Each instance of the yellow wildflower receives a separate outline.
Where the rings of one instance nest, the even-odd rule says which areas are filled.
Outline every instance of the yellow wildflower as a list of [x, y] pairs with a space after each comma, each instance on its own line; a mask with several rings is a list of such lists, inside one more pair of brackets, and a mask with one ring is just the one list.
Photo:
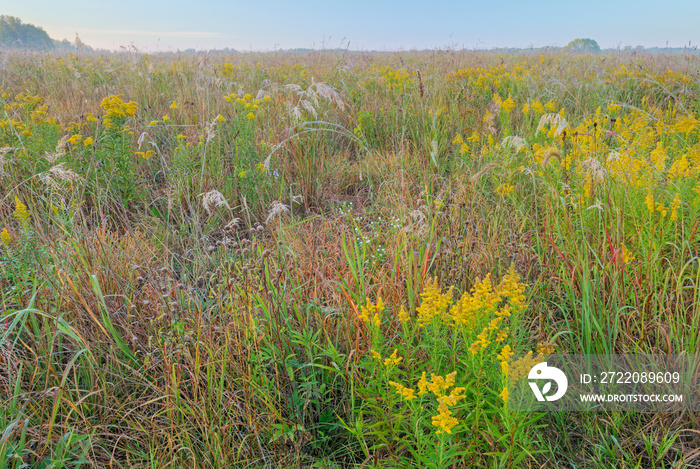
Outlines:
[[418, 318], [417, 320], [420, 326], [423, 326], [431, 321], [435, 317], [440, 316], [443, 312], [452, 302], [452, 286], [444, 295], [441, 291], [441, 289], [437, 284], [437, 278], [429, 279], [428, 280], [421, 295], [421, 305], [417, 308]]
[[176, 101], [172, 101], [174, 102], [170, 105], [170, 109], [177, 109], [178, 107], [177, 103]]
[[27, 208], [27, 206], [22, 203], [18, 197], [15, 197], [15, 203], [16, 207], [13, 214], [17, 219], [22, 226], [25, 227], [29, 224], [30, 218], [30, 214]]
[[653, 213], [654, 211], [655, 206], [654, 199], [650, 191], [649, 191], [645, 199], [645, 203], [649, 211]]
[[135, 155], [141, 158], [145, 159], [149, 159], [156, 153], [152, 150], [149, 150], [145, 152], [135, 152]]
[[678, 215], [678, 209], [680, 208], [681, 202], [680, 193], [677, 193], [674, 198], [670, 205], [671, 211], [671, 215], [670, 219], [671, 221], [675, 221], [677, 219]]
[[83, 139], [82, 135], [78, 134], [75, 134], [66, 140], [66, 142], [72, 145], [77, 145]]
[[121, 99], [121, 95], [113, 95], [103, 99], [100, 106], [104, 109], [106, 116], [121, 117], [134, 116], [137, 109], [137, 103], [132, 101], [126, 103]]
[[508, 98], [502, 103], [502, 108], [505, 114], [509, 114], [510, 112], [516, 108], [516, 104], [514, 100], [512, 98], [510, 94], [509, 94]]
[[513, 352], [510, 346], [509, 345], [505, 345], [501, 351], [497, 356], [498, 359], [507, 362], [513, 354]]
[[501, 343], [506, 338], [508, 333], [506, 329], [502, 329], [504, 330], [500, 330], [497, 335], [496, 340], [497, 343]]
[[8, 231], [6, 227], [5, 227], [0, 234], [0, 239], [5, 246], [8, 246], [12, 240], [12, 238]]
[[451, 429], [460, 423], [456, 418], [452, 417], [452, 412], [444, 408], [437, 416], [432, 417], [432, 424], [440, 429], [435, 433], [439, 434], [443, 433], [452, 434]]
[[501, 196], [505, 197], [509, 195], [514, 191], [515, 187], [511, 184], [506, 182], [507, 183], [501, 183], [495, 190], [496, 193], [501, 195]]
[[412, 400], [416, 398], [415, 391], [412, 389], [404, 386], [399, 383], [394, 382], [390, 380], [389, 384], [396, 388], [396, 392], [402, 396], [402, 397], [408, 401]]
[[398, 350], [396, 348], [389, 358], [385, 359], [384, 360], [384, 365], [387, 366], [396, 365], [400, 363], [403, 359], [403, 357], [398, 357], [397, 354]]
[[630, 262], [636, 258], [628, 249], [623, 243], [622, 248], [622, 253], [623, 263], [626, 264]]
[[426, 379], [426, 372], [423, 372], [421, 378], [418, 383], [418, 387], [419, 391], [418, 395], [423, 395], [427, 393], [428, 382]]
[[533, 112], [540, 114], [544, 114], [545, 110], [545, 109], [541, 102], [540, 102], [538, 98], [536, 101], [532, 103], [531, 108]]
[[94, 144], [94, 139], [91, 137], [87, 137], [83, 142], [83, 143], [85, 146], [89, 146]]

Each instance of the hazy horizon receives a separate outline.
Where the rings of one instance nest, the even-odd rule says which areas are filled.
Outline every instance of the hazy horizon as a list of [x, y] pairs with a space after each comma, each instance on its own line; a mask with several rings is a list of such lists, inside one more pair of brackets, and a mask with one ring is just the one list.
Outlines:
[[203, 0], [194, 6], [181, 0], [153, 1], [143, 5], [133, 0], [108, 4], [71, 0], [58, 4], [49, 0], [30, 0], [3, 7], [0, 12], [42, 28], [54, 39], [74, 41], [76, 32], [83, 42], [95, 48], [115, 50], [132, 45], [143, 51], [203, 50], [228, 48], [244, 51], [271, 51], [279, 49], [349, 48], [353, 50], [400, 50], [445, 48], [470, 49], [562, 47], [575, 38], [592, 38], [604, 49], [630, 47], [680, 47], [697, 45], [700, 34], [696, 18], [700, 17], [700, 3], [678, 2], [660, 9], [657, 2], [647, 1], [612, 3], [594, 0], [576, 8], [548, 0], [534, 5], [508, 0], [489, 3], [438, 1], [428, 5], [413, 1], [398, 4], [361, 1], [350, 4], [307, 0], [293, 4], [279, 0], [269, 0], [255, 6], [250, 3]]

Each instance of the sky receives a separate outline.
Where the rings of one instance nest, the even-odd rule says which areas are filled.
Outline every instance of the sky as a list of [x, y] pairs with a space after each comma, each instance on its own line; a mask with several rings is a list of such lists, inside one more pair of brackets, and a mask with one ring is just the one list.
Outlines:
[[133, 45], [142, 51], [174, 51], [192, 48], [199, 50], [229, 47], [241, 51], [267, 51], [296, 48], [349, 48], [353, 50], [395, 50], [456, 48], [487, 49], [502, 47], [530, 47], [563, 46], [575, 38], [593, 38], [603, 49], [641, 45], [645, 47], [680, 47], [700, 44], [700, 1], [673, 1], [662, 4], [660, 0], [589, 0], [585, 1], [513, 0], [448, 1], [444, 0], [403, 1], [371, 0], [302, 0], [298, 1], [270, 0], [249, 1], [199, 0], [195, 2], [179, 0], [158, 1], [50, 0], [0, 0], [0, 14], [19, 17], [23, 22], [44, 28], [52, 38], [74, 40], [77, 33], [83, 42], [93, 47], [116, 50]]

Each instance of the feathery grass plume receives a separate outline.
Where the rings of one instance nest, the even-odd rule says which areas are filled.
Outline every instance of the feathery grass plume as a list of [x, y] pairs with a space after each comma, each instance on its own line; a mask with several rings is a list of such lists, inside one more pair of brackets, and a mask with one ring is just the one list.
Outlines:
[[68, 141], [70, 137], [70, 135], [66, 134], [61, 137], [61, 138], [57, 143], [56, 147], [55, 149], [56, 153], [65, 153], [68, 149]]
[[230, 210], [232, 209], [226, 200], [223, 194], [217, 190], [211, 190], [211, 191], [204, 193], [198, 195], [203, 198], [202, 199], [203, 208], [204, 207], [208, 214], [211, 214], [211, 208], [217, 208], [223, 206]]
[[284, 204], [279, 201], [274, 201], [271, 205], [266, 219], [266, 223], [269, 223], [269, 221], [278, 216], [280, 216], [285, 213], [289, 213], [289, 206]]
[[486, 126], [486, 130], [491, 133], [495, 135], [497, 131], [495, 127], [495, 118], [500, 108], [500, 104], [493, 100], [489, 104], [484, 119], [484, 123]]
[[56, 190], [61, 188], [60, 181], [69, 181], [72, 183], [85, 181], [82, 177], [73, 171], [65, 168], [65, 161], [59, 164], [54, 166], [47, 171], [39, 174], [38, 178], [47, 188]]
[[582, 162], [582, 165], [586, 168], [593, 179], [597, 182], [602, 181], [607, 173], [607, 171], [603, 165], [594, 157], [590, 157]]
[[552, 157], [556, 157], [557, 159], [561, 161], [561, 156], [557, 149], [553, 147], [551, 147], [546, 149], [542, 156], [542, 167], [546, 167]]
[[44, 157], [49, 163], [55, 163], [57, 159], [61, 158], [61, 157], [65, 156], [65, 152], [45, 152]]
[[60, 180], [67, 180], [72, 182], [82, 180], [82, 177], [73, 171], [64, 167], [66, 163], [64, 162], [54, 166], [48, 170], [53, 176]]
[[558, 136], [565, 130], [569, 127], [568, 122], [560, 114], [556, 113], [549, 113], [544, 115], [540, 118], [535, 134], [537, 134], [543, 130], [546, 125], [549, 125], [556, 128], [553, 136]]
[[4, 171], [4, 166], [6, 162], [5, 156], [10, 152], [16, 150], [16, 148], [10, 147], [2, 147], [4, 148], [0, 148], [0, 175], [6, 174]]
[[320, 82], [314, 82], [312, 86], [314, 86], [317, 95], [325, 99], [330, 102], [333, 102], [341, 111], [345, 111], [345, 104], [340, 94], [327, 84]]
[[501, 144], [503, 148], [515, 148], [516, 151], [519, 152], [522, 150], [527, 148], [527, 142], [524, 138], [517, 136], [508, 136], [502, 140]]
[[327, 84], [321, 82], [317, 82], [312, 79], [312, 83], [305, 91], [301, 86], [292, 83], [279, 87], [288, 94], [296, 95], [296, 103], [290, 102], [286, 103], [287, 110], [294, 123], [300, 121], [303, 116], [303, 110], [312, 115], [314, 119], [318, 117], [318, 110], [320, 102], [319, 98], [334, 104], [343, 112], [346, 106], [340, 94]]
[[606, 159], [607, 162], [610, 162], [619, 161], [622, 154], [615, 150], [612, 150], [608, 155]]
[[476, 182], [485, 174], [491, 169], [497, 166], [499, 166], [495, 163], [489, 163], [483, 168], [479, 171], [470, 177], [470, 182], [473, 182], [472, 183]]
[[65, 156], [69, 146], [69, 142], [71, 135], [65, 133], [57, 143], [56, 147], [54, 152], [46, 152], [44, 156], [47, 161], [52, 164], [61, 157]]

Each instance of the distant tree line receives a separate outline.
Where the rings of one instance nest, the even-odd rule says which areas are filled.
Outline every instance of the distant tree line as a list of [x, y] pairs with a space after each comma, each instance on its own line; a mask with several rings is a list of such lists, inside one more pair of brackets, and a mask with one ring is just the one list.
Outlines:
[[0, 15], [0, 48], [34, 49], [67, 50], [75, 50], [84, 48], [90, 50], [90, 47], [82, 43], [76, 35], [76, 42], [72, 43], [64, 38], [62, 41], [52, 39], [44, 29], [33, 25], [24, 23], [18, 18], [5, 15]]

